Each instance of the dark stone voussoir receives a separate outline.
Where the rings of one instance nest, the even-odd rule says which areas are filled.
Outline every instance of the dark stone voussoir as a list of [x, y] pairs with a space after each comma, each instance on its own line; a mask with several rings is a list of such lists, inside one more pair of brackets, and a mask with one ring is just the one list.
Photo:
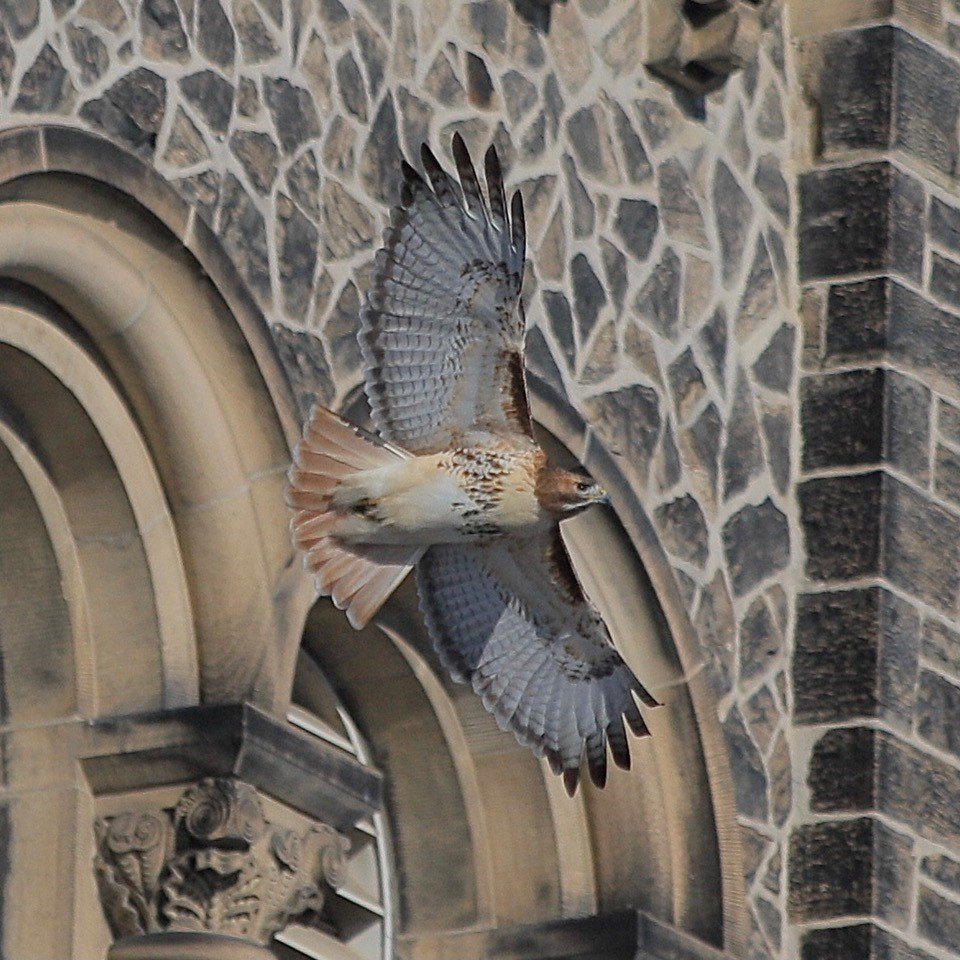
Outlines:
[[58, 54], [50, 44], [45, 44], [21, 80], [17, 98], [13, 105], [13, 111], [32, 112], [66, 112], [73, 103], [76, 91]]
[[768, 497], [761, 504], [744, 506], [727, 521], [722, 530], [722, 541], [734, 592], [738, 596], [746, 593], [764, 580], [777, 574], [788, 565], [790, 557], [790, 538], [787, 517]]
[[599, 314], [607, 302], [607, 297], [604, 289], [585, 254], [579, 253], [573, 257], [570, 266], [570, 273], [573, 292], [574, 309], [578, 322], [580, 341], [585, 343], [596, 324]]
[[768, 815], [767, 778], [763, 763], [756, 745], [747, 730], [739, 710], [735, 707], [724, 722], [723, 727], [732, 769], [738, 812], [742, 814], [760, 821], [766, 820]]
[[753, 478], [763, 470], [764, 460], [758, 421], [753, 401], [752, 392], [742, 371], [739, 371], [735, 389], [732, 408], [727, 427], [727, 439], [722, 459], [723, 491], [725, 499], [745, 490]]
[[682, 278], [682, 264], [672, 248], [667, 248], [662, 258], [653, 270], [634, 300], [633, 308], [638, 317], [660, 335], [672, 339], [677, 335], [679, 324], [680, 295]]
[[285, 311], [291, 318], [304, 318], [308, 309], [317, 264], [319, 239], [317, 229], [290, 199], [281, 193], [277, 202], [277, 238], [280, 267], [279, 271]]
[[187, 36], [183, 25], [181, 12], [176, 0], [144, 0], [139, 9], [139, 19], [142, 38], [143, 55], [149, 59], [185, 62], [189, 59], [189, 48]]
[[623, 199], [618, 205], [614, 228], [621, 239], [627, 252], [640, 262], [644, 261], [650, 253], [659, 225], [659, 215], [655, 205], [645, 200]]
[[181, 91], [186, 99], [197, 109], [212, 131], [218, 134], [224, 134], [228, 127], [233, 107], [234, 89], [230, 82], [211, 70], [204, 70], [185, 77], [179, 81]]
[[236, 47], [234, 30], [219, 0], [196, 0], [196, 43], [202, 55], [209, 61], [227, 69], [232, 67], [235, 59]]
[[297, 330], [275, 323], [271, 329], [280, 359], [294, 392], [301, 415], [305, 419], [315, 402], [329, 405], [333, 398], [334, 390], [330, 369], [320, 339], [309, 331]]
[[227, 175], [220, 197], [218, 233], [257, 297], [263, 302], [270, 296], [270, 279], [268, 251], [264, 219], [236, 177]]
[[369, 135], [359, 161], [360, 177], [371, 195], [388, 204], [396, 202], [399, 188], [399, 172], [402, 153], [398, 136], [396, 114], [392, 95], [387, 92], [371, 124]]
[[766, 388], [779, 393], [787, 393], [792, 382], [794, 370], [794, 351], [796, 339], [796, 330], [792, 325], [784, 324], [776, 331], [763, 351], [753, 365], [752, 369], [755, 379]]
[[645, 474], [657, 444], [661, 425], [660, 402], [656, 391], [652, 388], [638, 384], [621, 388], [589, 399], [585, 405], [588, 420], [598, 433], [610, 452], [619, 457], [624, 467]]
[[724, 283], [729, 283], [736, 277], [744, 253], [752, 219], [752, 207], [748, 197], [729, 168], [722, 161], [717, 164], [713, 187], [713, 198], [717, 229], [719, 234], [723, 268]]

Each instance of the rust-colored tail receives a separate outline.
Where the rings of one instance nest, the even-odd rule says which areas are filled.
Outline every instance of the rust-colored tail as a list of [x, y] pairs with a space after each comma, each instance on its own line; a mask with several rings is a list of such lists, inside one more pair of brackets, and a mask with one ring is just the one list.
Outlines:
[[364, 627], [410, 571], [423, 552], [422, 548], [347, 544], [329, 534], [341, 515], [331, 508], [331, 497], [342, 480], [358, 471], [387, 465], [410, 457], [408, 453], [384, 442], [321, 406], [316, 406], [312, 412], [288, 475], [286, 501], [295, 512], [291, 525], [294, 544], [305, 552], [304, 564], [315, 573], [319, 594], [331, 597], [338, 608], [346, 611], [349, 622], [357, 629]]

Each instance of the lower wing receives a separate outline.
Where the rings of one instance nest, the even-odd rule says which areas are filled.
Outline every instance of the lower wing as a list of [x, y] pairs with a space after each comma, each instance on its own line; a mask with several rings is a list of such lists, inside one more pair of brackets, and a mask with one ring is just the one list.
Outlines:
[[615, 649], [600, 615], [583, 595], [557, 530], [546, 538], [497, 542], [487, 545], [438, 545], [430, 548], [416, 566], [422, 609], [439, 656], [456, 681], [471, 683], [502, 729], [512, 729], [518, 740], [546, 758], [572, 795], [577, 786], [584, 754], [592, 781], [602, 787], [606, 779], [608, 743], [616, 765], [628, 769], [631, 761], [624, 723], [639, 737], [649, 733], [633, 696], [650, 706], [657, 705]]

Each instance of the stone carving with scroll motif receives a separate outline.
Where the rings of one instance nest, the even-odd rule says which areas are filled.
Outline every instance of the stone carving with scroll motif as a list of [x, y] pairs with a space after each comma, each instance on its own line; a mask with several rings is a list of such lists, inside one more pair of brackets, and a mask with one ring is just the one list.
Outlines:
[[343, 881], [348, 840], [327, 825], [315, 825], [301, 833], [267, 823], [257, 790], [236, 778], [206, 778], [185, 791], [173, 810], [125, 813], [97, 820], [97, 852], [95, 867], [103, 906], [114, 937], [164, 932], [208, 932], [238, 937], [264, 945], [294, 918], [306, 914], [319, 915], [323, 909], [325, 885], [335, 888]]
[[704, 93], [721, 86], [731, 74], [744, 68], [756, 57], [763, 27], [763, 15], [771, 0], [648, 0], [649, 21], [646, 64], [651, 71], [688, 90]]

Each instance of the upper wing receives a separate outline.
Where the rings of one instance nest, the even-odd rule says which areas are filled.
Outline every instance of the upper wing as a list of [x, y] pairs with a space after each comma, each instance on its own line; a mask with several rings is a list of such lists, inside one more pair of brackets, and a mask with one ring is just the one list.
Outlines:
[[456, 680], [471, 683], [501, 727], [512, 729], [518, 740], [549, 760], [555, 772], [563, 772], [566, 787], [571, 794], [577, 785], [584, 748], [592, 781], [601, 787], [606, 779], [606, 746], [608, 741], [616, 764], [627, 769], [631, 763], [623, 719], [638, 736], [649, 733], [632, 694], [651, 707], [658, 704], [645, 690], [613, 646], [600, 615], [584, 596], [558, 530], [546, 538], [476, 545], [439, 545], [431, 547], [416, 566], [422, 609], [439, 655]]
[[401, 202], [394, 210], [376, 259], [374, 280], [361, 316], [360, 344], [365, 364], [365, 382], [375, 424], [383, 437], [417, 453], [453, 446], [458, 434], [475, 429], [531, 435], [522, 359], [525, 324], [520, 298], [525, 254], [525, 229], [520, 192], [514, 193], [508, 218], [501, 171], [495, 148], [488, 149], [484, 163], [490, 204], [486, 204], [464, 142], [457, 133], [452, 142], [460, 180], [459, 188], [424, 144], [422, 158], [431, 186], [404, 160]]

